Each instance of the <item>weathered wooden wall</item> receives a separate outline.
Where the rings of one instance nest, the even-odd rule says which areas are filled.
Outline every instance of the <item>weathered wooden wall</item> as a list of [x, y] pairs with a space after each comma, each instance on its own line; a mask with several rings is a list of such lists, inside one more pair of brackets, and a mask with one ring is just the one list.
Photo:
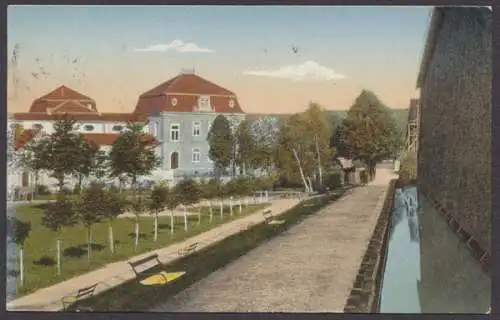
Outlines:
[[421, 121], [418, 163], [420, 189], [442, 203], [455, 217], [463, 228], [467, 230], [480, 244], [486, 250], [490, 249], [491, 189], [491, 107], [492, 69], [492, 13], [486, 8], [458, 8], [448, 7], [440, 9], [443, 19], [437, 35], [436, 45], [429, 64], [427, 73], [421, 85]]

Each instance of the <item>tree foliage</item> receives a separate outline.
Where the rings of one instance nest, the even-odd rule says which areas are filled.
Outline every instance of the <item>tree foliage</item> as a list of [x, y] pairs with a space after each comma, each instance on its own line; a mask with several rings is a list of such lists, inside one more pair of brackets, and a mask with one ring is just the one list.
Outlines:
[[14, 217], [10, 217], [8, 221], [9, 223], [8, 230], [9, 230], [12, 241], [18, 245], [18, 246], [23, 247], [25, 242], [28, 237], [31, 230], [32, 229], [31, 224], [29, 221], [23, 221]]
[[44, 210], [44, 214], [41, 221], [44, 226], [49, 229], [53, 231], [60, 232], [63, 228], [72, 226], [78, 223], [77, 216], [75, 213], [74, 203], [64, 194], [59, 194], [56, 202], [52, 203]]
[[121, 177], [125, 176], [129, 178], [135, 186], [140, 176], [148, 175], [160, 163], [157, 157], [154, 149], [155, 145], [154, 141], [142, 132], [144, 124], [138, 123], [130, 123], [115, 141], [109, 154], [110, 174], [114, 177]]
[[246, 169], [250, 169], [255, 164], [253, 160], [256, 153], [256, 147], [255, 135], [252, 134], [252, 122], [248, 119], [244, 119], [238, 126], [235, 137], [235, 141], [237, 146], [236, 158], [235, 161], [238, 166]]
[[207, 140], [209, 144], [209, 158], [214, 162], [217, 178], [220, 178], [221, 172], [230, 165], [234, 154], [234, 139], [229, 121], [224, 115], [220, 114], [214, 120], [207, 137]]
[[179, 203], [183, 205], [188, 206], [194, 204], [200, 200], [201, 196], [201, 190], [197, 182], [191, 179], [184, 179], [178, 183], [175, 187], [175, 192], [179, 197]]
[[378, 98], [372, 91], [363, 90], [349, 110], [346, 117], [339, 128], [337, 129], [335, 145], [340, 156], [355, 160], [359, 160], [366, 164], [369, 168], [374, 168], [376, 163], [392, 155], [397, 147], [397, 142], [398, 136], [396, 124], [388, 109]]

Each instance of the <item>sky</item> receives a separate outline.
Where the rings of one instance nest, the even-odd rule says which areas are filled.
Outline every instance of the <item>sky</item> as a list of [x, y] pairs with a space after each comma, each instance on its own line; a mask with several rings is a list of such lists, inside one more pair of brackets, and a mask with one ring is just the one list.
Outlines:
[[8, 47], [8, 112], [26, 112], [33, 100], [64, 84], [96, 100], [97, 108], [102, 112], [132, 112], [140, 94], [175, 76], [184, 68], [194, 68], [198, 75], [234, 92], [245, 112], [283, 113], [298, 112], [305, 109], [310, 101], [317, 102], [327, 109], [348, 109], [362, 89], [372, 90], [388, 107], [406, 108], [416, 91], [415, 86], [430, 15], [431, 7], [317, 6], [9, 6], [7, 27]]

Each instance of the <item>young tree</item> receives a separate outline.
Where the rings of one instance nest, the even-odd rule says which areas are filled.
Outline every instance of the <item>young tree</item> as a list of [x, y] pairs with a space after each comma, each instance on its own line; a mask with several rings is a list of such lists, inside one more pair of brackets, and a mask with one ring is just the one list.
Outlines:
[[175, 186], [176, 194], [180, 196], [179, 203], [184, 206], [184, 228], [186, 232], [188, 228], [187, 219], [187, 207], [192, 205], [196, 203], [200, 200], [201, 191], [198, 185], [194, 180], [190, 179], [186, 179], [181, 181]]
[[113, 229], [113, 222], [116, 218], [124, 213], [126, 208], [127, 204], [126, 200], [118, 193], [114, 191], [109, 190], [104, 190], [104, 201], [107, 205], [103, 209], [101, 213], [102, 217], [107, 220], [108, 224], [108, 230], [109, 244], [111, 253], [115, 252], [114, 240]]
[[329, 149], [330, 138], [332, 134], [332, 125], [329, 121], [330, 119], [328, 114], [320, 105], [311, 102], [306, 110], [303, 114], [305, 125], [310, 137], [312, 138], [316, 159], [317, 172], [319, 180], [319, 184], [323, 185], [323, 170], [330, 157], [331, 153]]
[[374, 178], [376, 163], [392, 155], [397, 147], [398, 136], [396, 124], [388, 109], [378, 98], [372, 91], [363, 90], [349, 110], [346, 117], [342, 123], [342, 128], [338, 130], [341, 135], [337, 144], [338, 153], [341, 156], [355, 160], [359, 160], [366, 164], [369, 170], [370, 175]]
[[207, 200], [209, 208], [210, 220], [211, 223], [213, 219], [213, 213], [212, 202], [211, 200], [219, 195], [218, 191], [219, 189], [219, 182], [215, 179], [211, 179], [206, 183], [201, 186], [201, 196], [202, 198]]
[[107, 204], [105, 195], [105, 191], [102, 185], [97, 183], [92, 183], [89, 188], [85, 190], [83, 194], [76, 203], [76, 209], [79, 221], [84, 225], [87, 231], [87, 253], [88, 261], [91, 261], [92, 251], [92, 226], [100, 221], [103, 213], [106, 209]]
[[209, 144], [209, 157], [214, 162], [216, 178], [220, 180], [223, 170], [229, 166], [233, 157], [234, 139], [229, 121], [227, 119], [224, 115], [220, 114], [214, 120], [207, 137], [207, 140]]
[[158, 236], [158, 213], [164, 210], [167, 204], [169, 193], [169, 187], [161, 185], [156, 185], [152, 191], [150, 195], [150, 210], [154, 215], [154, 240], [156, 243]]
[[126, 130], [120, 134], [113, 144], [109, 156], [110, 172], [111, 176], [120, 178], [126, 176], [131, 180], [134, 190], [136, 190], [139, 176], [149, 175], [154, 168], [159, 164], [159, 160], [155, 152], [156, 142], [152, 136], [145, 135], [142, 131], [145, 124], [135, 124], [131, 123], [127, 125]]
[[134, 197], [129, 203], [130, 208], [135, 218], [135, 226], [134, 231], [135, 233], [134, 250], [137, 250], [139, 242], [140, 228], [140, 216], [144, 214], [148, 209], [149, 208], [149, 204], [147, 200], [143, 194], [139, 194], [134, 196]]
[[61, 275], [61, 266], [62, 234], [65, 228], [75, 225], [78, 221], [73, 202], [69, 200], [65, 194], [59, 193], [56, 201], [48, 206], [44, 211], [44, 214], [41, 221], [43, 226], [53, 231], [57, 232], [56, 248], [57, 250], [57, 275]]
[[24, 246], [25, 242], [28, 237], [31, 230], [31, 223], [28, 221], [25, 222], [14, 217], [11, 217], [9, 220], [10, 225], [9, 228], [12, 233], [11, 236], [13, 242], [18, 246], [19, 252], [19, 263], [20, 279], [21, 285], [24, 285]]
[[178, 193], [178, 188], [171, 188], [168, 193], [167, 195], [166, 202], [166, 206], [167, 208], [170, 212], [170, 226], [171, 236], [175, 235], [174, 234], [175, 223], [174, 222], [174, 210], [179, 206], [181, 197], [181, 194]]
[[276, 161], [279, 168], [288, 178], [296, 178], [297, 168], [306, 192], [312, 192], [312, 187], [308, 178], [315, 167], [314, 154], [314, 141], [310, 135], [308, 123], [303, 114], [295, 114], [286, 121], [280, 131]]

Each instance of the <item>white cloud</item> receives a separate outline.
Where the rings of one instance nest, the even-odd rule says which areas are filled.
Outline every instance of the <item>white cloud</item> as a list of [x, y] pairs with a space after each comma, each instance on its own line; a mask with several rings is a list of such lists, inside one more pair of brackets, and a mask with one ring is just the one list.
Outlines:
[[204, 53], [210, 53], [215, 51], [207, 48], [200, 47], [196, 44], [191, 42], [185, 42], [181, 40], [173, 40], [172, 42], [165, 44], [157, 43], [159, 44], [153, 44], [148, 46], [144, 48], [136, 48], [135, 51], [138, 52], [159, 52], [176, 51], [180, 53], [189, 53], [193, 52]]
[[290, 79], [298, 81], [305, 80], [337, 80], [345, 78], [345, 76], [327, 67], [321, 65], [314, 61], [307, 61], [299, 65], [295, 65], [283, 66], [276, 70], [267, 70], [246, 71], [242, 73], [246, 75], [261, 76], [279, 78]]

